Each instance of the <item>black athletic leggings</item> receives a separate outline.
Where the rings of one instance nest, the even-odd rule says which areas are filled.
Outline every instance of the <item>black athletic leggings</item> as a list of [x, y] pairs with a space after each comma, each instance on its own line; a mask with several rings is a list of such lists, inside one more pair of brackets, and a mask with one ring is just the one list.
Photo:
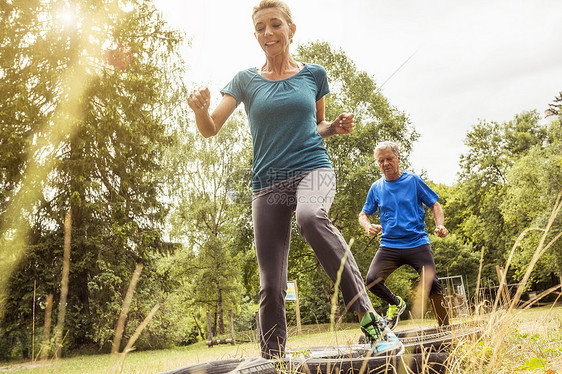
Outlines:
[[442, 289], [438, 279], [431, 246], [427, 244], [418, 247], [406, 249], [400, 249], [380, 247], [374, 257], [371, 264], [366, 277], [367, 289], [375, 295], [390, 304], [398, 305], [399, 302], [396, 296], [384, 283], [388, 276], [401, 266], [406, 265], [410, 265], [421, 275], [424, 268], [424, 289], [430, 289], [429, 295], [442, 294]]

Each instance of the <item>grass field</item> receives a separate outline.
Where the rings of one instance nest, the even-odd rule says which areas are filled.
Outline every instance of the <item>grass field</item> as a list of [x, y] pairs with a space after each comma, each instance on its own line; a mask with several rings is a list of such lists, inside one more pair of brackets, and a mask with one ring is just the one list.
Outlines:
[[[546, 306], [510, 313], [500, 312], [489, 315], [482, 316], [483, 335], [479, 340], [460, 342], [452, 352], [448, 365], [450, 373], [533, 373], [562, 374], [562, 304], [554, 307]], [[205, 361], [245, 357], [255, 357], [259, 355], [257, 343], [249, 343], [234, 345], [222, 345], [209, 348], [202, 342], [190, 346], [166, 350], [135, 352], [131, 352], [125, 358], [122, 373], [156, 373]], [[91, 355], [60, 359], [42, 364], [38, 362], [0, 363], [0, 372], [14, 373], [119, 373], [119, 358], [108, 355]], [[293, 349], [326, 345], [340, 345], [356, 343], [361, 333], [356, 324], [341, 324], [336, 332], [329, 332], [329, 325], [304, 326], [302, 335], [298, 336], [291, 330], [289, 334], [288, 348]], [[407, 320], [401, 322], [398, 329], [407, 329], [434, 325], [435, 321]], [[464, 322], [458, 318], [454, 323]]]

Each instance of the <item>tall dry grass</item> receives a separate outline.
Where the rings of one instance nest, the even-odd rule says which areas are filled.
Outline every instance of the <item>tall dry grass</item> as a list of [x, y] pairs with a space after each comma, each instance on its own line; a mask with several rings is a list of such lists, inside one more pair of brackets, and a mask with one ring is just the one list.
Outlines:
[[122, 352], [119, 354], [119, 349], [124, 331], [128, 313], [137, 284], [143, 268], [143, 264], [137, 264], [124, 299], [119, 317], [116, 326], [114, 339], [112, 344], [110, 365], [109, 363], [107, 372], [113, 374], [121, 374], [124, 369], [125, 361], [127, 354], [134, 350], [134, 344], [142, 332], [159, 309], [159, 304], [156, 304], [138, 327], [130, 338]]
[[112, 344], [111, 353], [114, 354], [118, 353], [121, 342], [122, 336], [125, 328], [125, 324], [130, 306], [132, 301], [133, 295], [135, 290], [143, 268], [143, 264], [137, 264], [124, 299], [118, 320], [116, 326], [115, 331], [115, 335]]
[[[479, 339], [461, 341], [452, 352], [448, 364], [448, 373], [512, 373], [514, 368], [522, 370], [540, 370], [544, 373], [553, 374], [562, 372], [562, 317], [552, 314], [553, 307], [559, 300], [562, 293], [558, 292], [558, 296], [549, 311], [537, 317], [537, 322], [521, 322], [521, 313], [546, 296], [560, 289], [562, 285], [557, 285], [543, 292], [533, 300], [521, 304], [521, 297], [540, 257], [560, 239], [562, 232], [557, 233], [548, 241], [549, 235], [562, 207], [562, 190], [558, 195], [548, 221], [544, 228], [528, 228], [519, 235], [510, 252], [495, 299], [492, 311], [489, 315], [475, 315], [481, 322], [483, 334]], [[542, 235], [513, 298], [502, 298], [507, 273], [515, 252], [526, 234], [531, 231], [540, 231]]]
[[[546, 296], [559, 290], [562, 285], [555, 286], [543, 292], [534, 300], [522, 303], [520, 301], [529, 279], [540, 257], [562, 237], [562, 232], [556, 233], [548, 240], [554, 224], [562, 208], [562, 190], [558, 195], [548, 221], [544, 228], [528, 228], [521, 233], [515, 242], [509, 254], [504, 271], [501, 273], [500, 286], [497, 291], [491, 313], [485, 314], [481, 304], [486, 300], [479, 300], [478, 289], [480, 282], [485, 249], [481, 251], [477, 288], [473, 315], [454, 322], [481, 327], [481, 335], [464, 336], [457, 339], [445, 364], [447, 373], [471, 374], [476, 373], [512, 373], [516, 370], [531, 370], [535, 369], [548, 374], [562, 373], [562, 316], [551, 314], [553, 308], [560, 298], [562, 292], [558, 292], [558, 296], [549, 311], [540, 316], [536, 323], [522, 322], [521, 313]], [[506, 276], [515, 252], [519, 247], [526, 234], [531, 231], [540, 231], [542, 235], [513, 298], [501, 298], [508, 291], [503, 288], [506, 283]], [[422, 273], [413, 306], [414, 317], [424, 319], [427, 291], [427, 279], [432, 279], [432, 274]], [[337, 305], [337, 294], [332, 299], [331, 332], [337, 331], [334, 321], [334, 316]], [[430, 374], [436, 372], [427, 361], [423, 361], [420, 374]], [[341, 272], [339, 271], [335, 287], [336, 291], [339, 285]], [[363, 367], [359, 374], [366, 372]], [[409, 369], [403, 369], [409, 374]], [[394, 372], [393, 368], [388, 372]]]
[[[539, 231], [543, 233], [538, 243], [514, 298], [510, 300], [502, 299], [500, 295], [502, 288], [498, 289], [491, 313], [485, 313], [478, 303], [484, 302], [476, 297], [477, 305], [473, 305], [474, 312], [472, 316], [456, 319], [455, 323], [475, 324], [481, 327], [482, 335], [458, 338], [455, 343], [445, 364], [447, 373], [469, 374], [476, 373], [494, 373], [537, 372], [549, 374], [562, 374], [562, 314], [558, 308], [554, 314], [553, 306], [561, 299], [560, 284], [541, 293], [534, 300], [521, 303], [520, 298], [539, 258], [562, 237], [562, 233], [549, 234], [562, 208], [562, 190], [557, 198], [548, 222], [544, 228], [529, 228], [518, 237], [510, 252], [502, 277], [507, 273], [514, 254], [526, 234], [531, 231]], [[316, 337], [312, 335], [292, 336], [289, 344], [294, 347], [296, 343], [303, 347], [330, 344], [353, 344], [357, 342], [358, 330], [340, 331], [341, 318], [336, 323], [335, 310], [338, 298], [334, 297], [332, 301], [332, 315], [330, 327], [331, 332]], [[156, 305], [131, 337], [122, 353], [114, 353], [119, 362], [113, 361], [105, 372], [121, 373], [126, 369], [125, 356], [133, 350], [135, 341], [157, 311], [160, 306]], [[220, 357], [196, 354], [192, 362], [184, 360], [185, 364], [227, 358], [255, 356], [259, 354], [259, 347], [255, 344], [250, 347], [237, 346], [234, 353], [229, 347], [214, 348], [213, 352], [222, 352]], [[522, 316], [522, 312], [529, 313], [529, 309], [541, 299], [558, 291], [558, 297], [549, 309], [540, 309], [535, 321]], [[129, 287], [130, 296], [125, 297], [124, 303], [129, 303], [142, 267], [137, 269]], [[426, 361], [418, 373], [425, 374], [433, 374], [434, 371]], [[129, 305], [123, 305], [122, 313], [125, 317]], [[341, 280], [341, 270], [336, 281], [336, 290]], [[149, 372], [138, 368], [133, 371], [140, 373]], [[162, 372], [171, 367], [161, 364]], [[51, 318], [45, 318], [46, 330]], [[481, 264], [485, 252], [484, 248], [481, 253]], [[480, 267], [478, 281], [480, 285], [481, 266]], [[422, 304], [425, 300], [421, 295], [419, 299]], [[421, 317], [423, 322], [424, 313], [422, 309]], [[46, 313], [51, 312], [48, 305]], [[406, 374], [413, 374], [406, 369]], [[40, 352], [44, 355], [43, 346]], [[505, 277], [500, 283], [504, 283]], [[425, 283], [422, 278], [421, 284]]]
[[[134, 344], [158, 310], [160, 306], [156, 304], [138, 327], [128, 341], [123, 351], [119, 354], [119, 349], [125, 328], [125, 324], [134, 293], [143, 268], [143, 264], [137, 264], [122, 304], [120, 315], [116, 325], [114, 338], [111, 351], [111, 358], [104, 372], [109, 373], [122, 373], [123, 371], [127, 354], [134, 350]], [[38, 367], [41, 373], [47, 371], [56, 373], [60, 372], [60, 351], [66, 335], [62, 336], [64, 324], [64, 316], [65, 306], [61, 310], [61, 305], [59, 302], [59, 316], [53, 339], [50, 336], [53, 295], [49, 294], [47, 298], [45, 314], [45, 322], [43, 330], [43, 338], [40, 351], [30, 364], [34, 367]], [[70, 230], [71, 226], [70, 213], [68, 213], [65, 222], [65, 236], [63, 270], [63, 275], [61, 283], [61, 300], [66, 300], [66, 295], [68, 291], [68, 281], [70, 262]], [[54, 355], [49, 359], [49, 354], [54, 347]], [[41, 361], [40, 364], [36, 363], [38, 357]]]

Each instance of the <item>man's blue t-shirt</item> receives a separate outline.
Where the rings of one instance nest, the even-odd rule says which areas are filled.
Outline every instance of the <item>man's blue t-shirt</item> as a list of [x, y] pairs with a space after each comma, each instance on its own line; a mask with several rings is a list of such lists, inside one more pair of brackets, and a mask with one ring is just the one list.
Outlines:
[[326, 72], [320, 65], [306, 64], [298, 73], [286, 79], [275, 81], [268, 80], [260, 75], [255, 67], [240, 72], [221, 90], [221, 94], [228, 94], [234, 97], [238, 105], [243, 101], [249, 121], [253, 144], [253, 190], [259, 190], [311, 170], [319, 168], [331, 168], [331, 164], [322, 139], [317, 130], [316, 109], [316, 102], [329, 92]]
[[413, 248], [425, 244], [429, 244], [429, 239], [425, 227], [425, 213], [422, 203], [429, 207], [433, 206], [438, 199], [438, 195], [426, 185], [419, 176], [403, 171], [401, 176], [396, 180], [388, 181], [383, 177], [373, 183], [367, 196], [366, 202], [362, 210], [368, 215], [372, 215], [379, 209], [382, 232], [380, 246], [391, 248]]

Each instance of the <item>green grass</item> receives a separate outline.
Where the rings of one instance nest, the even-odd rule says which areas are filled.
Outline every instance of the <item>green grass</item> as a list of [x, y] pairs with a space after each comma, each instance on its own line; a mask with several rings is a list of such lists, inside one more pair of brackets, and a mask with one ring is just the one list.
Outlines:
[[555, 309], [550, 306], [540, 307], [524, 311], [516, 310], [508, 314], [503, 309], [483, 320], [483, 336], [479, 339], [460, 342], [450, 355], [450, 359], [447, 366], [450, 373], [468, 374], [477, 373], [538, 373], [557, 374], [562, 366], [562, 306], [558, 305]]
[[[526, 311], [516, 311], [507, 316], [500, 313], [494, 316], [485, 316], [484, 320], [491, 318], [492, 323], [486, 327], [484, 335], [480, 340], [461, 343], [451, 354], [450, 373], [548, 373], [547, 369], [555, 370], [550, 373], [559, 373], [562, 366], [562, 305], [551, 309], [547, 307], [534, 308]], [[205, 361], [245, 357], [255, 357], [259, 355], [259, 349], [256, 343], [247, 343], [236, 345], [221, 345], [208, 348], [203, 341], [190, 346], [164, 350], [136, 352], [128, 353], [122, 373], [156, 373]], [[109, 373], [115, 366], [110, 355], [88, 355], [50, 361], [46, 364], [25, 362], [0, 364], [0, 373]], [[289, 333], [288, 349], [295, 349], [326, 345], [340, 345], [356, 343], [360, 335], [357, 324], [341, 324], [336, 332], [329, 332], [329, 325], [303, 326], [303, 335], [297, 336], [293, 327]], [[401, 322], [398, 329], [407, 329], [433, 325], [435, 321], [406, 320]]]

